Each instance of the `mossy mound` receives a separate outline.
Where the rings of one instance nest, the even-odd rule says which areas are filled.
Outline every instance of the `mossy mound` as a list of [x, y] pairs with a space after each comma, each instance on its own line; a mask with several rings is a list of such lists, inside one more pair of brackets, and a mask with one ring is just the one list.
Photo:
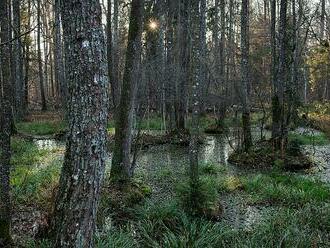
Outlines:
[[246, 168], [259, 169], [266, 169], [277, 168], [282, 169], [288, 171], [295, 171], [307, 169], [311, 168], [313, 165], [312, 161], [308, 160], [310, 159], [302, 153], [299, 144], [289, 144], [287, 150], [283, 155], [281, 152], [273, 150], [273, 146], [271, 141], [262, 141], [251, 148], [249, 152], [239, 151], [232, 153], [229, 157], [228, 161], [233, 164]]
[[101, 197], [100, 205], [98, 211], [98, 222], [102, 225], [107, 217], [112, 217], [113, 221], [118, 224], [123, 223], [128, 220], [133, 218], [131, 208], [141, 203], [147, 198], [151, 195], [152, 191], [150, 187], [139, 180], [133, 180], [132, 182], [125, 184], [119, 184], [114, 182], [110, 182], [107, 186], [103, 187]]

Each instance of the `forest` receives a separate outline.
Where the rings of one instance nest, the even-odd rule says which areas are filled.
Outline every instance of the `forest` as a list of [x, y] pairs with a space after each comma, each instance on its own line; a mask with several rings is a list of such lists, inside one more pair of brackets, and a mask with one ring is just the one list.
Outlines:
[[0, 248], [213, 248], [330, 248], [330, 0], [0, 0]]

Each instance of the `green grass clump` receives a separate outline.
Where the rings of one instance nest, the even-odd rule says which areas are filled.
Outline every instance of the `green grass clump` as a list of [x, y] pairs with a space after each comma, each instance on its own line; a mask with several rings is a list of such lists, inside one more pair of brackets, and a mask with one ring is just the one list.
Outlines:
[[133, 248], [138, 247], [137, 243], [134, 239], [133, 234], [133, 230], [120, 230], [122, 229], [117, 230], [116, 228], [112, 227], [110, 229], [105, 232], [97, 234], [95, 240], [95, 247], [98, 248]]
[[140, 124], [140, 128], [143, 130], [162, 130], [164, 129], [163, 120], [162, 118], [157, 116], [150, 117], [152, 118], [142, 120], [142, 122]]
[[14, 202], [22, 204], [32, 203], [36, 203], [44, 206], [49, 205], [49, 201], [52, 196], [52, 191], [56, 186], [59, 178], [61, 163], [59, 160], [52, 156], [54, 151], [50, 150], [39, 150], [33, 142], [20, 139], [12, 139], [12, 146], [13, 154], [11, 162], [12, 164], [11, 179], [11, 183], [13, 198]]
[[66, 131], [66, 123], [64, 122], [50, 121], [38, 121], [34, 122], [21, 122], [16, 124], [16, 129], [17, 127], [18, 132], [26, 134], [35, 135], [51, 135], [61, 133]]
[[289, 136], [289, 141], [295, 140], [301, 144], [302, 145], [325, 145], [330, 144], [330, 142], [326, 135], [322, 133], [314, 136], [310, 135], [304, 135], [292, 133], [290, 133]]
[[[193, 218], [183, 212], [175, 202], [165, 202], [161, 203], [148, 203], [139, 210], [138, 218], [122, 228], [113, 228], [103, 236], [102, 242], [98, 239], [95, 247], [119, 247], [170, 248], [176, 248], [187, 247], [191, 248], [208, 247], [233, 247], [237, 248], [256, 247], [291, 247], [295, 248], [324, 247], [329, 247], [330, 243], [328, 234], [330, 230], [330, 208], [329, 204], [320, 204], [322, 205], [309, 204], [299, 209], [281, 208], [277, 211], [264, 216], [259, 222], [250, 228], [234, 228], [222, 222], [213, 222], [198, 218]], [[111, 246], [114, 244], [118, 246]]]
[[23, 167], [21, 166], [25, 166], [27, 167], [37, 163], [41, 161], [43, 157], [49, 153], [49, 151], [45, 150], [39, 150], [38, 148], [33, 142], [18, 138], [13, 138], [11, 144], [12, 152], [11, 163], [14, 168], [18, 166]]
[[200, 166], [200, 170], [201, 174], [210, 175], [217, 175], [220, 171], [221, 168], [217, 165], [212, 163], [204, 163], [206, 164], [201, 164]]
[[42, 206], [49, 206], [50, 202], [48, 201], [52, 200], [53, 194], [53, 190], [57, 185], [59, 178], [61, 163], [54, 163], [42, 168], [35, 168], [17, 167], [12, 173], [11, 182], [13, 198], [16, 202], [21, 204], [36, 203]]
[[242, 178], [243, 189], [250, 195], [250, 200], [254, 203], [273, 203], [288, 206], [300, 206], [309, 203], [313, 203], [330, 202], [330, 187], [323, 183], [304, 178], [300, 176], [290, 175], [271, 174], [269, 175], [260, 174], [258, 175], [250, 176]]
[[49, 240], [37, 240], [29, 239], [31, 240], [27, 240], [25, 245], [24, 247], [29, 248], [52, 248], [53, 246], [52, 242]]
[[136, 218], [141, 221], [142, 220], [147, 220], [152, 222], [157, 221], [155, 222], [160, 221], [166, 223], [170, 223], [168, 224], [175, 222], [180, 216], [184, 214], [183, 210], [181, 209], [179, 204], [176, 200], [166, 201], [162, 203], [154, 202], [151, 200], [147, 200], [144, 204], [135, 208], [134, 211]]
[[193, 185], [189, 179], [178, 184], [176, 189], [177, 195], [180, 201], [181, 205], [189, 214], [199, 216], [206, 216], [211, 217], [211, 215], [216, 215], [219, 209], [219, 196], [217, 188], [217, 184], [215, 178], [211, 176], [201, 176], [199, 180]]

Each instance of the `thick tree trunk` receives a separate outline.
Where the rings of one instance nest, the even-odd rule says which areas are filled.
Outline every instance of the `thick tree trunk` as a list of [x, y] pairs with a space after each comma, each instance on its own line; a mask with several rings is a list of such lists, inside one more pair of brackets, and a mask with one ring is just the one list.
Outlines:
[[115, 145], [113, 155], [111, 173], [112, 179], [116, 181], [129, 181], [129, 180], [133, 174], [134, 165], [133, 167], [131, 163], [131, 151], [132, 135], [133, 115], [135, 108], [135, 102], [141, 55], [141, 43], [143, 26], [144, 10], [144, 0], [132, 0], [128, 39], [128, 45], [126, 53], [126, 61], [120, 103], [117, 109], [116, 115], [115, 134]]
[[55, 207], [53, 219], [54, 247], [87, 248], [92, 247], [92, 243], [94, 231], [100, 191], [104, 173], [106, 153], [106, 131], [108, 100], [107, 92], [108, 88], [108, 82], [106, 64], [106, 51], [101, 19], [101, 8], [98, 0], [67, 0], [62, 2], [62, 8], [63, 28], [67, 50], [66, 63], [68, 73], [67, 77], [69, 85], [68, 119], [69, 125], [69, 131], [66, 146], [66, 150]]
[[[11, 149], [10, 145], [12, 116], [12, 99], [11, 76], [9, 56], [10, 52], [9, 50], [10, 42], [0, 46], [0, 60], [1, 74], [0, 95], [1, 96], [0, 101], [0, 247], [5, 247], [11, 243], [10, 229], [11, 221], [11, 212], [10, 189], [10, 163]], [[9, 0], [0, 0], [0, 26], [1, 30], [0, 37], [2, 43], [10, 40], [10, 33], [9, 29], [10, 21], [8, 12]]]
[[250, 71], [249, 64], [249, 0], [242, 0], [241, 19], [241, 67], [241, 98], [243, 110], [242, 116], [243, 128], [243, 141], [244, 151], [248, 151], [252, 145], [251, 127], [250, 120], [250, 101], [249, 96], [250, 80], [249, 69]]

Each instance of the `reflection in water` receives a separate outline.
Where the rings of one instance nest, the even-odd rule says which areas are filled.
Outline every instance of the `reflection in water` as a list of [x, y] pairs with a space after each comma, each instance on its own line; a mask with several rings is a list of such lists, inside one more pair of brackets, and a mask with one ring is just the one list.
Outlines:
[[42, 139], [40, 140], [34, 140], [34, 143], [37, 145], [38, 149], [45, 149], [49, 150], [54, 149], [60, 146], [59, 145], [54, 139]]

